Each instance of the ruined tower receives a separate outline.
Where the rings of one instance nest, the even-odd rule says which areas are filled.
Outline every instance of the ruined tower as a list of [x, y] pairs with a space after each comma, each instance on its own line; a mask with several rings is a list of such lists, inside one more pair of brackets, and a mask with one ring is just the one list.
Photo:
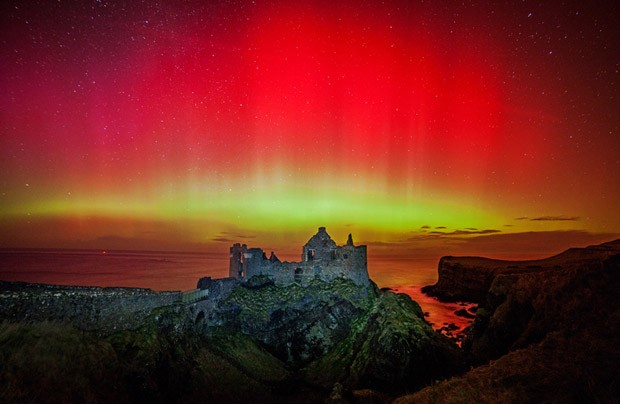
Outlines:
[[310, 239], [303, 248], [302, 255], [302, 262], [317, 261], [327, 261], [335, 258], [335, 253], [337, 246], [326, 231], [326, 227], [319, 227], [318, 232], [313, 236]]
[[230, 255], [229, 276], [230, 278], [243, 279], [246, 273], [245, 260], [245, 255], [247, 252], [247, 245], [245, 244], [235, 243], [230, 249]]
[[294, 283], [306, 285], [315, 280], [330, 282], [338, 278], [348, 279], [361, 286], [365, 286], [370, 283], [367, 269], [367, 253], [365, 245], [355, 246], [350, 233], [345, 245], [339, 246], [334, 242], [327, 232], [325, 227], [319, 227], [317, 231], [302, 248], [301, 262], [281, 262], [272, 251], [269, 259], [261, 248], [249, 248], [244, 244], [234, 244], [230, 249], [230, 258], [229, 277], [242, 281], [246, 281], [255, 276], [265, 276], [271, 279], [276, 285], [285, 286]]

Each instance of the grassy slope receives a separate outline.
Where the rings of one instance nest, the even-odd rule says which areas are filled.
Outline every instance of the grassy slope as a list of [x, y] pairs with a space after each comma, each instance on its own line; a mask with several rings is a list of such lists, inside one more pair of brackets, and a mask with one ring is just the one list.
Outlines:
[[[594, 335], [586, 331], [579, 336], [560, 333], [549, 334], [541, 343], [520, 350], [514, 351], [488, 364], [475, 368], [463, 376], [454, 378], [424, 389], [416, 393], [396, 400], [397, 404], [410, 403], [483, 403], [564, 402], [591, 402], [608, 403], [617, 402], [620, 392], [620, 348], [617, 343], [613, 343], [613, 334], [602, 339], [600, 334]], [[620, 322], [620, 318], [614, 319]]]
[[4, 323], [0, 325], [0, 402], [57, 402], [126, 401], [128, 396], [120, 381], [119, 372], [121, 365], [111, 345], [105, 341], [76, 330], [66, 325], [45, 322], [31, 325], [24, 325]]
[[[155, 309], [138, 330], [118, 332], [104, 339], [66, 325], [56, 323], [0, 324], [0, 402], [188, 402], [199, 401], [222, 402], [302, 402], [323, 401], [337, 380], [342, 381], [349, 387], [377, 387], [389, 391], [400, 389], [399, 384], [426, 382], [435, 374], [424, 366], [430, 361], [440, 364], [445, 359], [438, 353], [450, 350], [424, 321], [420, 307], [407, 296], [370, 290], [362, 293], [350, 283], [336, 281], [332, 284], [308, 288], [293, 287], [284, 289], [267, 286], [255, 289], [238, 288], [229, 300], [243, 308], [244, 315], [268, 317], [269, 312], [281, 306], [283, 301], [304, 303], [307, 299], [329, 302], [335, 299], [348, 298], [366, 312], [354, 321], [350, 335], [326, 356], [313, 364], [304, 375], [291, 374], [284, 364], [246, 336], [214, 330], [207, 336], [195, 334], [181, 305]], [[312, 385], [306, 384], [305, 376], [311, 379]]]
[[290, 376], [283, 364], [254, 343], [250, 338], [238, 335], [216, 335], [207, 339], [177, 327], [179, 313], [168, 309], [159, 309], [139, 330], [119, 332], [104, 340], [66, 325], [54, 323], [18, 324], [0, 324], [0, 402], [171, 402], [207, 400], [236, 402], [262, 400], [271, 402], [273, 386]]

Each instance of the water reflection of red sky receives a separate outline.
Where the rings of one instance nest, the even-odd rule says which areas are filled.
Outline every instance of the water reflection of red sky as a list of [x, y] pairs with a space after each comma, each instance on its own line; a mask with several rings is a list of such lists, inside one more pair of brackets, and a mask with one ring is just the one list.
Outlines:
[[434, 329], [439, 329], [449, 324], [454, 324], [458, 329], [453, 331], [457, 333], [471, 324], [472, 320], [455, 314], [456, 310], [467, 309], [475, 305], [467, 302], [459, 303], [443, 303], [434, 298], [425, 295], [421, 290], [421, 286], [411, 286], [398, 286], [391, 289], [397, 293], [404, 293], [408, 295], [415, 301], [419, 303], [423, 311], [428, 314], [425, 318], [432, 325]]

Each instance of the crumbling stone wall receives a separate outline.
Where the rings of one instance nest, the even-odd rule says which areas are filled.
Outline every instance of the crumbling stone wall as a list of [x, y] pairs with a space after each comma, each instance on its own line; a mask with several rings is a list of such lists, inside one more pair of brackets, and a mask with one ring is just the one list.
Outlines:
[[82, 330], [94, 330], [103, 335], [108, 335], [117, 331], [137, 328], [148, 314], [155, 308], [170, 305], [181, 301], [181, 292], [156, 292], [150, 289], [138, 288], [60, 286], [56, 285], [33, 284], [18, 282], [0, 282], [0, 320], [33, 322], [44, 321], [52, 321], [67, 322]]
[[197, 285], [198, 289], [207, 290], [209, 291], [205, 298], [188, 306], [190, 316], [199, 330], [204, 327], [209, 323], [215, 324], [213, 318], [216, 308], [221, 301], [226, 299], [235, 287], [239, 285], [237, 279], [233, 278], [212, 279], [211, 277], [204, 277], [199, 280]]
[[367, 265], [367, 253], [366, 246], [354, 246], [350, 235], [345, 246], [337, 246], [326, 231], [324, 227], [320, 227], [317, 233], [302, 248], [302, 260], [298, 262], [280, 262], [272, 251], [269, 259], [261, 248], [249, 248], [245, 245], [236, 244], [231, 247], [231, 267], [229, 272], [231, 277], [239, 280], [246, 281], [255, 276], [263, 275], [270, 277], [277, 286], [285, 286], [298, 283], [304, 286], [313, 279], [319, 279], [329, 282], [337, 278], [349, 279], [361, 286], [369, 285]]
[[326, 227], [319, 227], [318, 232], [303, 246], [301, 262], [328, 262], [334, 259], [335, 257], [337, 246], [326, 231]]

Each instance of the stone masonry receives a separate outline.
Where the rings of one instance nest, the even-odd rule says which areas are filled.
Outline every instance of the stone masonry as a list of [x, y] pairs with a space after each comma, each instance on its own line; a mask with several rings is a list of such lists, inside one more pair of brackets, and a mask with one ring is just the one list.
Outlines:
[[367, 268], [367, 250], [365, 245], [355, 246], [350, 234], [345, 245], [338, 247], [326, 231], [325, 227], [319, 227], [318, 232], [303, 246], [301, 260], [300, 262], [281, 262], [272, 251], [269, 258], [261, 248], [248, 248], [246, 244], [235, 243], [230, 249], [230, 258], [229, 277], [242, 281], [247, 281], [256, 276], [262, 275], [270, 279], [278, 286], [285, 286], [297, 283], [304, 286], [314, 279], [319, 279], [328, 283], [337, 278], [351, 279], [356, 285], [365, 286], [369, 284], [369, 278]]

